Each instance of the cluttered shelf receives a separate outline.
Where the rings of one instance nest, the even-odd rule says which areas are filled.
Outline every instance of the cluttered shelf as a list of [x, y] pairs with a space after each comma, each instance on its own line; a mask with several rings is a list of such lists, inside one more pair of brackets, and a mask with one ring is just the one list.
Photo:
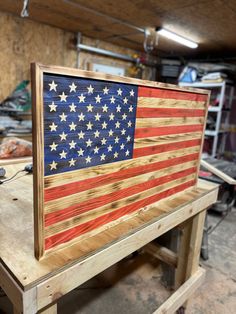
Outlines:
[[9, 96], [0, 103], [0, 159], [13, 158], [18, 158], [32, 155], [32, 127], [31, 104], [31, 97], [28, 88], [29, 81], [22, 81]]

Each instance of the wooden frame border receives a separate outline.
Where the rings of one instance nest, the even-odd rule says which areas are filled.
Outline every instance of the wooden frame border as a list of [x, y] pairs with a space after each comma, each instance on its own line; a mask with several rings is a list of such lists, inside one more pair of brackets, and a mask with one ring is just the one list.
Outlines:
[[[34, 193], [34, 227], [35, 255], [38, 260], [45, 254], [44, 241], [44, 228], [43, 213], [44, 191], [44, 185], [43, 181], [44, 171], [44, 153], [43, 149], [44, 139], [43, 117], [44, 113], [43, 102], [43, 74], [48, 73], [60, 75], [80, 77], [91, 79], [102, 80], [150, 87], [173, 90], [198, 94], [210, 95], [209, 90], [205, 90], [190, 88], [184, 88], [169, 84], [147, 81], [143, 80], [105, 74], [71, 68], [56, 66], [48, 66], [35, 63], [31, 63], [31, 70], [32, 94], [32, 100], [33, 104], [32, 108], [33, 122], [33, 151]], [[205, 128], [207, 111], [206, 109], [205, 122]], [[199, 165], [200, 161], [201, 151], [199, 155]], [[202, 136], [202, 143], [203, 141], [204, 136]], [[201, 149], [202, 151], [202, 144], [201, 145]]]

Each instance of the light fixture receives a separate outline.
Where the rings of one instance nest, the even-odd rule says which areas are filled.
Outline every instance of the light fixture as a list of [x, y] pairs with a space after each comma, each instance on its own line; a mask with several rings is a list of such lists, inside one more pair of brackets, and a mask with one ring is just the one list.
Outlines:
[[163, 28], [157, 28], [156, 30], [158, 34], [162, 36], [172, 40], [188, 47], [193, 49], [198, 47], [198, 44], [185, 38], [167, 30]]

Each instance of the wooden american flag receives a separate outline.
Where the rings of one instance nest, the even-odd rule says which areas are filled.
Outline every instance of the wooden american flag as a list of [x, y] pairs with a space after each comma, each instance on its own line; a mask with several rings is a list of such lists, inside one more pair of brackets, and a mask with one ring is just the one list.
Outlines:
[[36, 256], [40, 257], [47, 251], [70, 244], [78, 238], [108, 227], [110, 223], [118, 222], [128, 215], [132, 215], [158, 201], [195, 186], [196, 182], [207, 107], [208, 94], [183, 90], [155, 83], [102, 75], [72, 69], [54, 68], [33, 65], [32, 76], [34, 84], [33, 91], [35, 103], [34, 110], [34, 159], [35, 173], [34, 178], [36, 240]]

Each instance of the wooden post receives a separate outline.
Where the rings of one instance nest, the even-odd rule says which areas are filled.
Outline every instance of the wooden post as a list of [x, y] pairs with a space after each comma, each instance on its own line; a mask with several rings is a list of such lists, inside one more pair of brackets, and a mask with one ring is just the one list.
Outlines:
[[[199, 264], [200, 251], [201, 247], [203, 231], [205, 218], [206, 214], [206, 209], [196, 215], [192, 218], [187, 221], [183, 226], [178, 257], [178, 263], [176, 271], [175, 282], [175, 287], [176, 289], [180, 286], [194, 274], [198, 270]], [[187, 305], [187, 301], [184, 306], [185, 308]]]

